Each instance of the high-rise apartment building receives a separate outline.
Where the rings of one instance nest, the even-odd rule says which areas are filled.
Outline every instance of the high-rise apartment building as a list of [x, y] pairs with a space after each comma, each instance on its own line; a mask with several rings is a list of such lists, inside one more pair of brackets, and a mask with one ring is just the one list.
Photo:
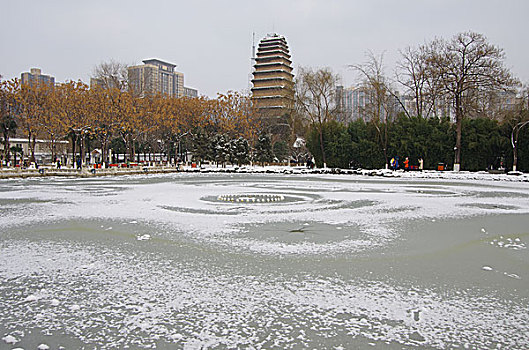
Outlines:
[[128, 74], [129, 88], [141, 97], [147, 94], [152, 94], [161, 93], [173, 97], [182, 97], [187, 95], [184, 86], [184, 74], [174, 70], [176, 65], [156, 59], [143, 60], [144, 65], [132, 66], [128, 68]]
[[42, 74], [41, 69], [37, 68], [32, 68], [31, 67], [30, 72], [25, 72], [21, 74], [21, 83], [24, 84], [34, 85], [35, 84], [43, 84], [54, 85], [55, 83], [55, 79], [53, 76], [45, 75]]
[[380, 105], [376, 103], [375, 91], [369, 89], [363, 86], [352, 87], [346, 88], [342, 86], [337, 86], [335, 94], [335, 106], [337, 110], [337, 120], [346, 124], [361, 119], [367, 122], [371, 120], [375, 114], [384, 117], [395, 117], [399, 112], [404, 112], [403, 105], [409, 104], [409, 96], [402, 96], [397, 92], [385, 95], [383, 100]]
[[337, 110], [337, 119], [338, 121], [346, 124], [357, 119], [362, 119], [367, 120], [364, 111], [370, 102], [370, 95], [366, 89], [362, 87], [352, 87], [346, 88], [342, 86], [337, 86], [335, 96], [336, 100], [335, 102]]
[[269, 120], [271, 125], [290, 114], [293, 108], [293, 100], [294, 96], [292, 66], [291, 56], [285, 37], [277, 34], [270, 34], [260, 41], [255, 62], [252, 82], [254, 86], [251, 88], [253, 101], [261, 116]]

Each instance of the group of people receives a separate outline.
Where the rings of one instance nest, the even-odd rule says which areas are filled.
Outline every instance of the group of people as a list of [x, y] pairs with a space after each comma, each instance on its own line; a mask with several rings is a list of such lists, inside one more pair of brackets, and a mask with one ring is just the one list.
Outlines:
[[[63, 163], [62, 163], [60, 158], [56, 157], [54, 162], [56, 166], [57, 169], [61, 169]], [[77, 157], [75, 164], [78, 170], [81, 170], [82, 168], [82, 162], [81, 158]]]
[[28, 158], [22, 158], [16, 159], [12, 161], [7, 159], [2, 158], [0, 161], [0, 168], [7, 167], [7, 168], [14, 167], [18, 167], [22, 169], [34, 167], [34, 168], [38, 169], [39, 167], [38, 160], [37, 162], [36, 158], [34, 162], [30, 162]]
[[[418, 165], [411, 165], [408, 157], [406, 157], [404, 161], [402, 163], [402, 167], [405, 171], [412, 170], [423, 170], [424, 163], [422, 158], [418, 158]], [[390, 163], [391, 169], [394, 170], [400, 169], [399, 158], [398, 156], [391, 158]]]

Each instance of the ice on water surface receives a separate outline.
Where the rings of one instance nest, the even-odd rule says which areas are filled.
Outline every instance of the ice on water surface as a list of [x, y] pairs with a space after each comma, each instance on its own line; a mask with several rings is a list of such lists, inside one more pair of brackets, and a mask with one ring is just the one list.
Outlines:
[[42, 179], [0, 183], [0, 205], [0, 229], [0, 335], [4, 344], [15, 344], [21, 348], [56, 347], [139, 348], [347, 348], [380, 347], [455, 348], [529, 348], [529, 295], [528, 252], [529, 186], [523, 183], [425, 179], [420, 180], [376, 179], [359, 176], [312, 176], [180, 174], [174, 175], [86, 179]]

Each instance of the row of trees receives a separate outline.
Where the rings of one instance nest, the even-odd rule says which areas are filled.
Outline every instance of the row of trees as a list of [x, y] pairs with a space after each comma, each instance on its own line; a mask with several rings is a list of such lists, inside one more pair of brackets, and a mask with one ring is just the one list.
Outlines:
[[[199, 130], [192, 135], [191, 142], [188, 148], [193, 153], [193, 159], [199, 162], [208, 161], [223, 164], [229, 163], [241, 166], [252, 162], [261, 164], [270, 163], [284, 162], [291, 156], [289, 152], [287, 143], [283, 141], [277, 141], [273, 143], [269, 134], [262, 133], [252, 142], [242, 137], [231, 138], [228, 134], [218, 133], [212, 136], [201, 130]], [[307, 159], [307, 153], [303, 153], [293, 160], [303, 162]]]
[[[464, 136], [468, 133], [463, 129], [472, 124], [466, 121], [478, 118], [502, 120], [502, 124], [497, 126], [507, 140], [513, 134], [513, 142], [505, 142], [501, 154], [513, 153], [514, 165], [516, 169], [518, 145], [517, 138], [525, 120], [529, 119], [527, 93], [521, 92], [515, 102], [505, 106], [505, 96], [515, 96], [521, 84], [504, 65], [505, 54], [502, 49], [489, 43], [482, 34], [467, 31], [448, 39], [436, 39], [416, 47], [409, 47], [401, 51], [401, 59], [395, 70], [395, 78], [391, 79], [385, 73], [382, 57], [369, 53], [366, 63], [349, 65], [358, 75], [366, 101], [360, 111], [364, 119], [364, 131], [359, 131], [363, 147], [370, 150], [371, 160], [365, 159], [360, 163], [364, 166], [387, 166], [391, 154], [399, 151], [398, 142], [404, 142], [404, 134], [395, 129], [405, 122], [397, 120], [402, 114], [408, 119], [434, 118], [432, 122], [442, 128], [452, 126], [443, 133], [442, 142], [453, 155], [453, 160], [443, 159], [445, 163], [451, 163], [456, 171], [462, 164], [462, 156], [469, 151], [464, 148], [472, 144], [469, 140], [465, 141]], [[336, 153], [331, 140], [325, 140], [326, 133], [339, 127], [331, 122], [344, 113], [342, 103], [335, 103], [339, 98], [332, 87], [338, 84], [339, 78], [329, 69], [312, 70], [300, 69], [296, 83], [297, 113], [310, 120], [311, 130], [308, 144], [311, 151], [323, 166], [337, 163], [330, 158], [343, 154], [343, 158], [338, 163], [343, 164], [354, 159], [340, 152]], [[411, 107], [396, 91], [396, 84], [413, 103]], [[411, 134], [410, 139], [417, 143], [421, 138], [420, 134]], [[342, 143], [350, 141], [346, 138], [339, 144], [348, 149], [356, 146]], [[352, 143], [356, 142], [357, 132], [350, 132]], [[453, 126], [442, 119], [451, 117], [455, 122]], [[465, 167], [472, 168], [470, 160], [463, 162]], [[435, 143], [428, 143], [432, 151], [437, 149]], [[358, 123], [353, 123], [353, 130], [359, 129]], [[375, 148], [367, 147], [365, 143], [372, 143]], [[487, 158], [499, 155], [486, 154]], [[492, 149], [482, 149], [484, 153]], [[341, 125], [342, 130], [348, 126]]]
[[3, 159], [9, 159], [9, 139], [18, 134], [28, 138], [30, 161], [34, 161], [36, 140], [40, 138], [50, 141], [52, 158], [56, 157], [56, 145], [58, 141], [67, 139], [71, 141], [73, 155], [78, 154], [82, 160], [89, 147], [99, 147], [102, 151], [102, 159], [106, 160], [111, 143], [121, 145], [129, 160], [133, 160], [139, 149], [168, 155], [176, 158], [179, 144], [184, 136], [193, 136], [198, 130], [209, 135], [222, 134], [231, 139], [240, 137], [252, 143], [256, 140], [259, 129], [259, 122], [248, 98], [237, 93], [221, 94], [217, 99], [195, 98], [170, 98], [166, 96], [157, 95], [140, 98], [122, 89], [95, 87], [91, 88], [80, 82], [69, 82], [55, 86], [43, 84], [21, 84], [18, 79], [2, 82], [0, 90], [1, 121], [2, 136], [4, 147]]
[[[388, 143], [387, 154], [391, 157], [400, 156], [401, 160], [408, 156], [412, 165], [418, 165], [418, 159], [423, 158], [425, 169], [436, 169], [438, 163], [442, 163], [449, 168], [453, 168], [454, 154], [453, 143], [456, 133], [456, 126], [447, 118], [440, 118], [408, 117], [403, 113], [387, 125], [388, 135]], [[323, 137], [327, 154], [326, 158], [328, 166], [344, 168], [350, 167], [373, 168], [383, 168], [386, 163], [386, 156], [377, 140], [379, 131], [373, 123], [358, 120], [347, 125], [334, 121], [323, 124]], [[513, 149], [511, 143], [512, 124], [507, 121], [501, 122], [487, 118], [463, 119], [462, 131], [462, 156], [464, 169], [473, 171], [505, 167], [510, 169], [513, 165]], [[318, 165], [323, 165], [323, 160], [321, 152], [319, 131], [315, 126], [308, 135], [307, 146], [313, 153]], [[520, 148], [519, 169], [527, 171], [529, 167], [529, 129], [522, 129], [519, 138], [525, 140], [525, 147]]]

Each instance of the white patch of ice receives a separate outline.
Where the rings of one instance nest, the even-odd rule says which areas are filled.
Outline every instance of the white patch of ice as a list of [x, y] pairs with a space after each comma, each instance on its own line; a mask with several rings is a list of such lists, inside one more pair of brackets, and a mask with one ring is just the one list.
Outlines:
[[148, 234], [143, 234], [145, 235], [138, 236], [137, 239], [139, 241], [149, 240], [152, 237]]
[[43, 343], [41, 344], [36, 348], [39, 350], [48, 350], [51, 348], [46, 344]]
[[483, 266], [482, 269], [486, 271], [491, 271], [494, 269], [492, 267], [488, 266]]
[[38, 300], [39, 298], [35, 295], [31, 295], [27, 296], [24, 300], [26, 302], [33, 302]]
[[18, 341], [15, 337], [11, 335], [6, 335], [8, 336], [4, 336], [2, 339], [5, 343], [15, 345]]
[[518, 280], [522, 278], [518, 275], [517, 274], [504, 272], [504, 276], [505, 275], [509, 277], [514, 279], [518, 279]]
[[178, 333], [174, 333], [176, 334], [172, 334], [168, 336], [168, 337], [174, 341], [179, 341], [183, 339], [184, 338], [183, 335], [182, 335]]

